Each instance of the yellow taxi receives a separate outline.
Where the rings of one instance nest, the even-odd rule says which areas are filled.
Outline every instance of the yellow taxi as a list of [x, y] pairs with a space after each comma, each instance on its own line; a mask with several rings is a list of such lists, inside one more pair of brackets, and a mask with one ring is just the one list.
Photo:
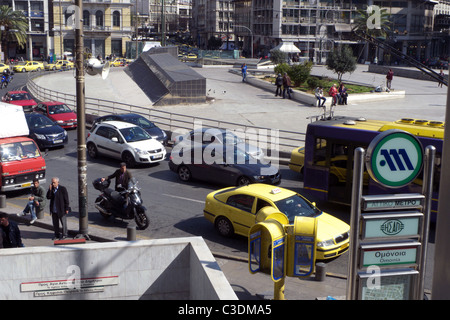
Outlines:
[[2, 63], [0, 63], [0, 73], [3, 73], [3, 71], [10, 68], [10, 66]]
[[317, 246], [317, 259], [322, 260], [338, 256], [347, 251], [349, 247], [349, 234], [350, 226], [343, 221], [319, 209], [312, 203], [298, 193], [284, 188], [263, 184], [254, 184], [246, 186], [225, 188], [209, 193], [206, 198], [204, 212], [204, 216], [209, 222], [213, 223], [220, 235], [227, 236], [238, 234], [247, 237], [252, 226], [263, 221], [271, 214], [280, 214], [285, 215], [289, 223], [293, 223], [296, 216], [315, 217], [318, 221]]
[[197, 55], [193, 53], [189, 53], [186, 57], [188, 58], [186, 59], [197, 59]]
[[303, 173], [304, 162], [305, 158], [305, 147], [299, 147], [292, 150], [290, 160], [288, 165], [289, 165], [290, 170], [292, 170], [296, 172]]
[[74, 63], [68, 60], [58, 60], [54, 63], [50, 63], [45, 66], [45, 69], [48, 70], [61, 70], [64, 66], [66, 69], [70, 69], [74, 68]]
[[16, 65], [14, 65], [13, 70], [13, 71], [17, 72], [21, 72], [38, 71], [44, 70], [44, 66], [42, 62], [36, 61], [22, 61], [24, 62], [20, 62]]

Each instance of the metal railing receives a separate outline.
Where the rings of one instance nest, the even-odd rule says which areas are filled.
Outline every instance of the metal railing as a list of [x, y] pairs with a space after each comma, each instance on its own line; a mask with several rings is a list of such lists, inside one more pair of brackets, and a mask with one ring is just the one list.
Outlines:
[[[276, 150], [280, 152], [288, 152], [297, 147], [304, 145], [305, 137], [305, 133], [292, 131], [273, 129], [231, 122], [227, 121], [194, 116], [160, 110], [149, 107], [138, 106], [120, 102], [95, 98], [85, 97], [85, 106], [86, 114], [97, 116], [101, 116], [113, 113], [135, 113], [146, 117], [161, 128], [172, 133], [181, 134], [191, 130], [200, 124], [203, 127], [208, 127], [234, 130], [238, 133], [243, 133], [248, 140], [261, 143], [267, 142], [268, 149], [272, 146], [276, 146]], [[36, 84], [33, 79], [38, 76], [42, 75], [42, 73], [35, 73], [30, 75], [27, 82], [27, 90], [37, 99], [43, 101], [60, 101], [76, 109], [76, 95], [57, 91], [42, 87]]]

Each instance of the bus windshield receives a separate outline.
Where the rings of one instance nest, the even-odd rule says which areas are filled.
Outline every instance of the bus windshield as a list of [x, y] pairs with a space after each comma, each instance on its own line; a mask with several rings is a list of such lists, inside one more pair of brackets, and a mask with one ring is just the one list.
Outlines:
[[0, 154], [2, 163], [13, 161], [19, 161], [30, 158], [35, 158], [40, 156], [40, 152], [36, 145], [33, 141], [21, 141], [23, 142], [9, 143], [0, 145]]

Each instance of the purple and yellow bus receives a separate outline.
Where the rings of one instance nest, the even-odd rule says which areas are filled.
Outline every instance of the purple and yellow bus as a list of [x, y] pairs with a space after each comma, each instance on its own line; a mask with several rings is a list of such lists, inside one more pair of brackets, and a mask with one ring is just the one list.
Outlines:
[[[366, 149], [375, 136], [384, 131], [391, 129], [398, 129], [406, 131], [416, 136], [421, 142], [424, 148], [429, 145], [433, 145], [436, 149], [436, 157], [434, 173], [432, 208], [432, 222], [436, 217], [444, 133], [444, 122], [421, 120], [405, 118], [394, 122], [347, 117], [335, 117], [330, 120], [320, 120], [310, 123], [307, 128], [305, 146], [294, 149], [291, 154], [290, 169], [303, 174], [304, 188], [310, 191], [311, 195], [320, 200], [347, 204], [351, 204], [352, 184], [352, 172], [354, 151], [358, 146]], [[422, 179], [421, 175], [412, 183], [405, 187], [397, 189], [390, 189], [377, 183], [369, 177], [368, 172], [363, 173], [363, 194], [377, 194], [415, 192], [422, 193]]]

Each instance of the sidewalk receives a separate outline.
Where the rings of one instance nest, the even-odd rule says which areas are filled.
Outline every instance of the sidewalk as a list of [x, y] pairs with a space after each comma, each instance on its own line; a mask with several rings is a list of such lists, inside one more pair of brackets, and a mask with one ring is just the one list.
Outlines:
[[[254, 275], [250, 274], [247, 261], [244, 259], [233, 257], [227, 257], [213, 252], [220, 267], [239, 299], [244, 300], [260, 300], [265, 299], [269, 300], [273, 299], [274, 284], [269, 275], [259, 273]], [[324, 281], [316, 281], [314, 276], [307, 279], [286, 278], [285, 289], [285, 298], [288, 300], [305, 300], [326, 299], [327, 296], [331, 296], [337, 299], [341, 299], [345, 298], [346, 290], [346, 279], [339, 275], [328, 275]], [[16, 216], [23, 208], [8, 204], [6, 208], [1, 208], [0, 212], [4, 212], [9, 214], [11, 219], [18, 223], [24, 245], [28, 247], [41, 246], [54, 246], [51, 216], [46, 212], [43, 219], [39, 219], [32, 225], [29, 224], [30, 216]], [[90, 225], [88, 232], [92, 242], [121, 241], [127, 241], [127, 231], [125, 227], [122, 234], [113, 234], [110, 229]], [[68, 221], [69, 239], [77, 235], [79, 228], [78, 219], [72, 217], [68, 217]], [[137, 240], [144, 239], [138, 236]]]

